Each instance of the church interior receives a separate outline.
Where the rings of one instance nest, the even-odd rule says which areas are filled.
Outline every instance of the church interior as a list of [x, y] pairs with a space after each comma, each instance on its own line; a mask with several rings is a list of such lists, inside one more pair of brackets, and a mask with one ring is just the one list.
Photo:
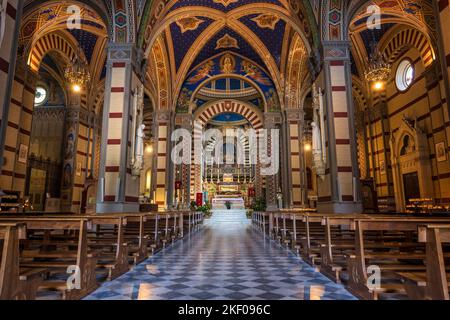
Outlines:
[[448, 0], [71, 0], [62, 1], [0, 0], [0, 300], [353, 300], [450, 300], [450, 108], [450, 8]]

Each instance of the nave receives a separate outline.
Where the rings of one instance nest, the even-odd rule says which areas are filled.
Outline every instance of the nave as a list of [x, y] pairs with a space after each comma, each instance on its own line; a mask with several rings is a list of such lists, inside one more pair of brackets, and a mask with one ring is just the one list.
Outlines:
[[201, 230], [182, 239], [173, 246], [153, 256], [126, 274], [113, 281], [106, 283], [85, 299], [90, 300], [289, 300], [352, 300], [356, 299], [341, 285], [336, 284], [294, 255], [254, 229], [250, 220], [246, 218], [245, 211], [236, 210], [231, 213], [226, 211], [215, 211], [210, 219], [206, 220]]

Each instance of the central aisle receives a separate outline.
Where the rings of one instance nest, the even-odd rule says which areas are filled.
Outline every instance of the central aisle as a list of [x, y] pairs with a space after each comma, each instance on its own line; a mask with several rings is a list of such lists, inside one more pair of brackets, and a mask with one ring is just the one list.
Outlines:
[[123, 299], [174, 300], [193, 300], [232, 299], [269, 300], [288, 299], [292, 300], [315, 299], [334, 299], [332, 300], [356, 299], [340, 285], [335, 284], [288, 251], [278, 246], [253, 229], [243, 210], [232, 210], [228, 211], [216, 211], [199, 232], [189, 236], [151, 258], [120, 278], [105, 284], [86, 299], [90, 300]]

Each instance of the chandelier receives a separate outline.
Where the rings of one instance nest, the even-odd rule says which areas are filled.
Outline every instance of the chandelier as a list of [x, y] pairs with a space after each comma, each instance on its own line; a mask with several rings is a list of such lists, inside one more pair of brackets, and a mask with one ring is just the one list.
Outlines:
[[85, 87], [89, 83], [91, 79], [89, 71], [87, 66], [87, 62], [82, 58], [82, 53], [79, 47], [77, 53], [65, 70], [65, 77], [69, 84], [74, 86]]
[[369, 66], [365, 73], [365, 77], [368, 82], [376, 83], [379, 82], [385, 82], [388, 80], [391, 73], [391, 65], [385, 62], [383, 56], [377, 51], [375, 38], [371, 45], [372, 49], [372, 52], [370, 56]]

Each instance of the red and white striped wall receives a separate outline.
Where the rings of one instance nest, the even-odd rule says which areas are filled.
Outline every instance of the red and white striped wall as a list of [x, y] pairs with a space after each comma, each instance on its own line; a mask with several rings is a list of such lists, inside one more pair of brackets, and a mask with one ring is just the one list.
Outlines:
[[102, 182], [100, 186], [104, 188], [98, 193], [104, 197], [98, 197], [97, 212], [136, 211], [139, 209], [139, 179], [134, 179], [132, 173], [131, 136], [132, 138], [131, 125], [134, 120], [130, 114], [131, 106], [131, 91], [140, 84], [138, 78], [134, 73], [131, 60], [126, 60], [114, 59], [115, 52], [120, 51], [121, 55], [123, 51], [131, 52], [130, 48], [121, 48], [111, 48], [109, 54], [111, 59], [108, 63], [107, 83], [105, 93], [105, 109], [103, 121], [102, 147], [100, 178]]

